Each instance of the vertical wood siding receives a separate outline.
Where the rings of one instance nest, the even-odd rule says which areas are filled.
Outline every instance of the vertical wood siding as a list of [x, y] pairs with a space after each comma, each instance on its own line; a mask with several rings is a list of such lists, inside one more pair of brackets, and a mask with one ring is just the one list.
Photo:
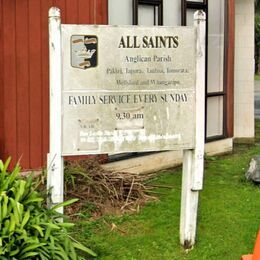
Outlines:
[[3, 155], [4, 151], [4, 128], [3, 117], [4, 119], [3, 102], [4, 91], [3, 84], [3, 45], [3, 32], [2, 28], [3, 20], [3, 0], [0, 0], [0, 156]]
[[17, 118], [17, 87], [16, 89], [17, 78], [16, 67], [17, 69], [16, 50], [16, 2], [8, 0], [3, 0], [3, 22], [2, 26], [3, 38], [3, 54], [4, 56], [2, 61], [4, 66], [3, 71], [3, 81], [4, 92], [3, 97], [4, 99], [2, 104], [3, 106], [4, 116], [3, 120], [4, 126], [4, 153], [7, 155], [11, 155], [14, 161], [17, 161], [18, 157], [17, 148], [17, 143], [18, 139], [17, 134], [17, 127], [18, 123]]
[[[26, 18], [29, 15], [28, 4], [26, 1], [16, 1], [16, 28], [20, 28], [16, 32], [16, 38], [15, 42], [16, 46], [16, 72], [17, 102], [16, 104], [17, 108], [17, 123], [17, 156], [22, 156], [22, 162], [25, 166], [30, 164], [30, 109], [29, 111], [30, 106], [29, 102], [30, 100], [29, 85], [30, 87], [29, 66], [29, 58], [30, 60], [28, 49], [29, 51], [29, 26]], [[5, 87], [7, 87], [9, 83], [5, 83]], [[6, 116], [8, 119], [8, 113]]]
[[44, 166], [46, 162], [46, 156], [49, 146], [49, 138], [48, 134], [49, 130], [49, 93], [48, 24], [48, 11], [50, 7], [55, 6], [61, 8], [62, 18], [62, 23], [97, 24], [107, 24], [107, 0], [0, 0], [0, 158], [3, 159], [11, 155], [14, 163], [19, 159], [23, 168], [28, 169], [35, 169]]

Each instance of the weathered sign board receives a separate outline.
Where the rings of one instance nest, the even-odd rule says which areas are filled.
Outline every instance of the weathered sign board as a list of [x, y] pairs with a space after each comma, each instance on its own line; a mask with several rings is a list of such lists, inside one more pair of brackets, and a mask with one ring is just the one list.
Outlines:
[[50, 151], [48, 155], [48, 171], [47, 186], [51, 190], [50, 205], [63, 202], [63, 163], [63, 158], [67, 155], [80, 155], [106, 153], [175, 150], [183, 150], [183, 171], [180, 228], [180, 242], [187, 248], [192, 246], [195, 242], [197, 214], [199, 192], [202, 188], [203, 183], [205, 100], [205, 14], [201, 11], [195, 12], [194, 27], [160, 27], [68, 25], [61, 24], [59, 8], [52, 7], [49, 12], [50, 84]]
[[189, 149], [194, 147], [195, 119], [195, 40], [195, 27], [180, 28], [164, 27], [132, 27], [69, 25], [62, 25], [63, 75], [63, 147], [63, 155], [71, 155], [108, 153]]

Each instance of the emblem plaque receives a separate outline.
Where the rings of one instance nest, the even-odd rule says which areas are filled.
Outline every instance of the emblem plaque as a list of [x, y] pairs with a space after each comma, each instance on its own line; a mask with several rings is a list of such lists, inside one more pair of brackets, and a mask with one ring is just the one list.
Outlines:
[[98, 44], [98, 40], [96, 36], [92, 35], [72, 35], [71, 40], [71, 66], [75, 68], [84, 69], [92, 68], [97, 66], [97, 58]]

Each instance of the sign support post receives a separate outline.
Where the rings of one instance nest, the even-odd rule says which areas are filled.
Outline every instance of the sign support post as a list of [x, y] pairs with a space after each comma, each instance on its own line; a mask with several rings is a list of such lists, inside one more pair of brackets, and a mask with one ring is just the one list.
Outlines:
[[181, 200], [180, 236], [180, 243], [187, 249], [191, 248], [195, 243], [196, 231], [197, 215], [199, 195], [199, 191], [202, 190], [203, 183], [204, 161], [205, 116], [205, 48], [206, 26], [206, 14], [202, 11], [197, 11], [194, 15], [194, 25], [197, 31], [196, 44], [196, 119], [195, 150], [184, 150], [183, 163], [182, 191]]
[[[47, 187], [51, 192], [50, 197], [48, 202], [50, 207], [56, 204], [63, 202], [63, 184], [64, 180], [63, 173], [62, 141], [62, 111], [62, 59], [61, 36], [61, 22], [60, 11], [57, 7], [52, 7], [49, 11], [49, 49], [50, 57], [50, 94], [50, 145], [49, 152], [47, 160]], [[57, 211], [63, 214], [63, 207], [61, 207]]]

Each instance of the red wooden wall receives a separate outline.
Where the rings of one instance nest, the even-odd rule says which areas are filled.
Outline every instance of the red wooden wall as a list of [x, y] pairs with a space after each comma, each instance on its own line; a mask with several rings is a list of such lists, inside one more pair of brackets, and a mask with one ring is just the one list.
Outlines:
[[50, 7], [55, 6], [61, 8], [62, 23], [97, 24], [107, 24], [107, 0], [0, 0], [0, 158], [4, 159], [8, 156], [12, 156], [13, 164], [21, 158], [21, 164], [24, 169], [34, 169], [42, 167], [46, 164], [46, 155], [48, 151], [49, 113], [49, 102], [48, 97], [49, 93], [48, 62], [48, 11]]

